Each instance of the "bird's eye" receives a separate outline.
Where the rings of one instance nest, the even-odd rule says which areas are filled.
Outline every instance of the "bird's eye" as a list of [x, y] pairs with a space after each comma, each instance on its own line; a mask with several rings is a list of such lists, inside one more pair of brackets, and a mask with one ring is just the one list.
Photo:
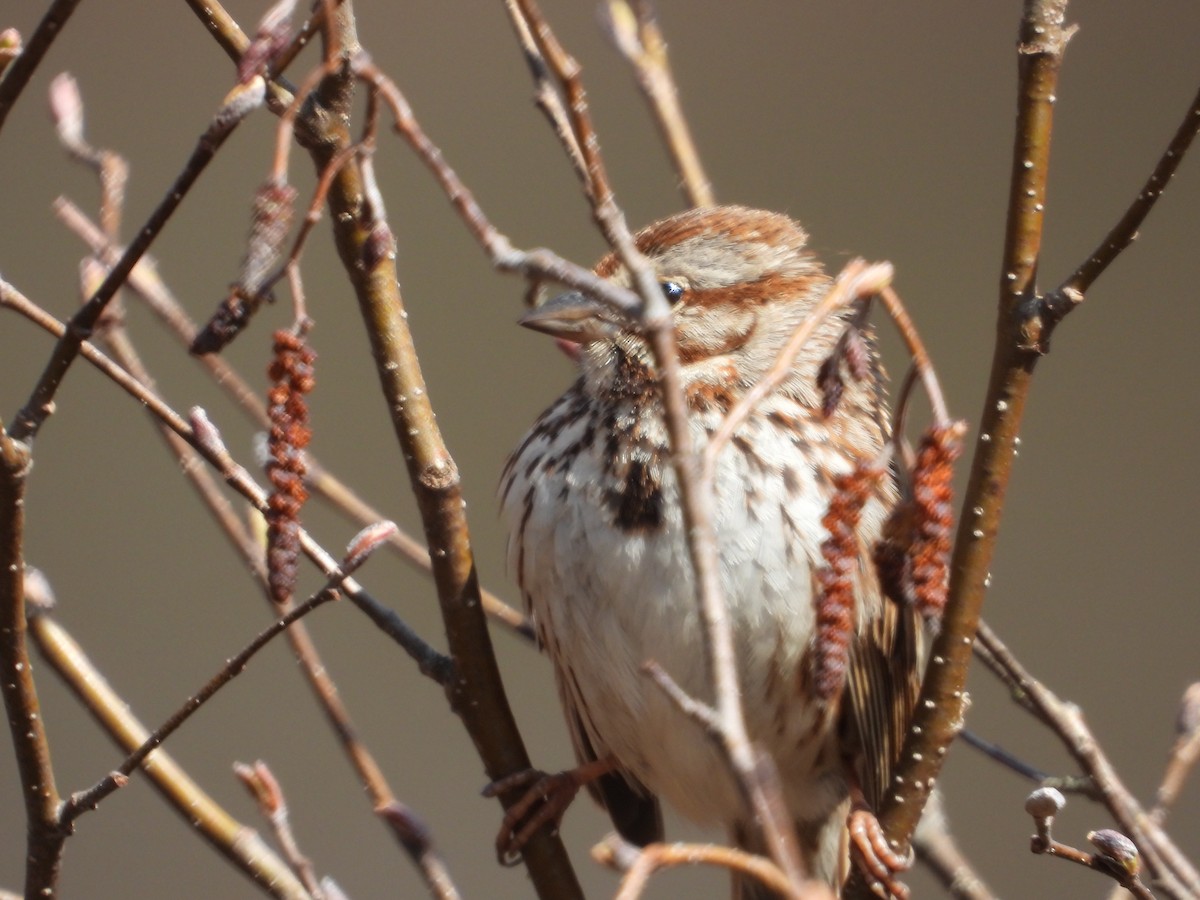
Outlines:
[[673, 306], [681, 300], [685, 292], [685, 287], [680, 283], [676, 281], [665, 281], [661, 284], [664, 295]]

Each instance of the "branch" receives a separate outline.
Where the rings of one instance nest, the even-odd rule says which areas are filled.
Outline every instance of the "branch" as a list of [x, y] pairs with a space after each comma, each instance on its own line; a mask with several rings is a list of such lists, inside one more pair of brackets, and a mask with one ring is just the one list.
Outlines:
[[1200, 876], [1164, 831], [1145, 811], [1125, 786], [1088, 727], [1078, 707], [1063, 701], [1027, 671], [997, 636], [985, 625], [979, 629], [978, 639], [1029, 701], [1039, 716], [1047, 723], [1082, 769], [1092, 780], [1105, 805], [1122, 829], [1136, 844], [1153, 879], [1166, 895], [1176, 898], [1192, 897], [1200, 892]]
[[[191, 446], [222, 475], [226, 482], [248, 500], [259, 513], [266, 511], [266, 492], [236, 463], [220, 443], [219, 435], [199, 410], [201, 433], [197, 431], [163, 401], [86, 340], [81, 346], [81, 355]], [[429, 646], [391, 611], [366, 592], [359, 583], [350, 577], [342, 585], [345, 594], [382, 630], [396, 641], [417, 664], [422, 673], [443, 684], [449, 679], [452, 669], [450, 660]], [[65, 326], [0, 278], [0, 304], [18, 312], [55, 336], [61, 335]], [[303, 528], [300, 532], [301, 546], [305, 553], [327, 577], [337, 570], [337, 562]]]
[[591, 854], [594, 861], [624, 874], [616, 900], [636, 900], [642, 896], [651, 877], [657, 870], [688, 865], [709, 865], [742, 874], [782, 896], [802, 900], [831, 900], [832, 894], [826, 886], [808, 882], [798, 894], [794, 883], [772, 862], [766, 858], [737, 849], [715, 844], [659, 843], [643, 847], [635, 847], [614, 834], [592, 848]]
[[261, 813], [270, 825], [277, 844], [292, 871], [315, 900], [328, 900], [323, 894], [311, 862], [301, 851], [291, 826], [288, 805], [280, 784], [265, 762], [259, 760], [252, 766], [234, 762], [233, 770], [235, 775], [255, 800]]
[[1026, 800], [1025, 809], [1035, 821], [1036, 833], [1031, 840], [1031, 853], [1061, 858], [1101, 873], [1109, 877], [1140, 900], [1154, 900], [1153, 895], [1140, 879], [1141, 861], [1137, 846], [1122, 833], [1109, 829], [1090, 832], [1087, 837], [1098, 850], [1094, 853], [1087, 853], [1056, 840], [1052, 834], [1053, 820], [1065, 805], [1065, 799], [1057, 790], [1041, 788], [1031, 793]]
[[78, 5], [79, 0], [53, 0], [43, 17], [20, 54], [3, 71], [3, 77], [0, 81], [0, 130], [2, 130], [7, 117], [46, 53]]
[[889, 263], [869, 265], [861, 260], [852, 260], [840, 272], [831, 288], [794, 331], [768, 371], [742, 397], [728, 412], [704, 448], [704, 478], [711, 482], [720, 453], [733, 435], [768, 396], [793, 374], [794, 363], [803, 346], [822, 323], [837, 311], [862, 298], [878, 294], [889, 285], [894, 271]]
[[[128, 283], [133, 292], [144, 300], [150, 310], [184, 348], [190, 347], [199, 330], [159, 275], [154, 260], [145, 255], [132, 270]], [[311, 451], [305, 452], [308, 469], [307, 482], [312, 490], [361, 527], [386, 518], [385, 514], [370, 504], [333, 473], [326, 469]], [[247, 417], [261, 429], [270, 428], [258, 394], [232, 364], [219, 354], [192, 356], [208, 372], [212, 379]], [[110, 243], [100, 229], [70, 200], [60, 197], [54, 204], [54, 211], [61, 221], [89, 247], [92, 253], [111, 266], [120, 257], [121, 250]], [[484, 607], [489, 616], [526, 641], [533, 641], [532, 629], [526, 617], [492, 592], [482, 589]], [[427, 575], [432, 572], [428, 548], [398, 527], [387, 543], [399, 557]], [[140, 380], [144, 380], [126, 359], [117, 358]], [[184, 465], [183, 470], [190, 475], [196, 467]], [[257, 557], [257, 545], [252, 545], [256, 552], [246, 559], [250, 561]]]
[[680, 105], [678, 90], [668, 61], [667, 44], [659, 26], [650, 0], [610, 0], [602, 13], [604, 22], [618, 50], [632, 66], [637, 83], [647, 101], [679, 177], [681, 190], [687, 203], [695, 207], [712, 206], [715, 202], [712, 185], [702, 166], [687, 120]]
[[[218, 0], [184, 0], [187, 4], [234, 63], [239, 64], [252, 42]], [[309, 27], [315, 27], [316, 12], [308, 27], [302, 28], [291, 46], [283, 51], [274, 63], [274, 71], [267, 73], [271, 76], [268, 88], [268, 105], [274, 113], [281, 113], [292, 100], [292, 86], [278, 74], [294, 57], [303, 43], [307, 42], [312, 36]], [[318, 4], [318, 11], [323, 16], [324, 4]]]
[[627, 314], [640, 324], [652, 347], [672, 460], [680, 491], [680, 502], [690, 561], [695, 575], [705, 654], [713, 681], [716, 713], [720, 720], [719, 742], [756, 816], [773, 858], [793, 884], [803, 883], [803, 869], [793, 827], [786, 814], [773, 761], [755, 750], [746, 731], [733, 637], [718, 569], [712, 482], [704, 475], [703, 460], [693, 446], [670, 309], [651, 266], [639, 251], [613, 195], [587, 105], [578, 65], [560, 45], [534, 0], [516, 0], [508, 5], [512, 15], [519, 13], [533, 37], [540, 61], [554, 76], [563, 97], [553, 96], [566, 107], [559, 117], [568, 122], [583, 163], [579, 173], [597, 225], [627, 271], [640, 303]]
[[[384, 806], [395, 801], [392, 790], [370, 751], [362, 742], [332, 678], [306, 628], [297, 621], [303, 610], [296, 612], [289, 597], [273, 609], [291, 625], [286, 634], [301, 671], [374, 806]], [[77, 212], [67, 221], [91, 230], [89, 237], [97, 246], [97, 254], [113, 260], [119, 256], [116, 248], [126, 166], [117, 154], [92, 148], [83, 135], [83, 104], [73, 80], [66, 76], [57, 79], [50, 93], [60, 138], [74, 157], [97, 169], [102, 182], [101, 220], [107, 225], [102, 233]], [[207, 471], [199, 464], [196, 452], [167, 425], [159, 422], [157, 427], [194, 487], [248, 567], [269, 601], [274, 599], [260, 546], [215, 487]], [[361, 594], [356, 601], [384, 630], [417, 655], [423, 668], [441, 679], [449, 667], [396, 616]], [[118, 318], [102, 331], [107, 344], [136, 380], [151, 391], [155, 387]], [[141, 756], [162, 740], [219, 687], [240, 670], [243, 661], [236, 667], [229, 666], [206, 690], [206, 695], [188, 706], [162, 728], [126, 764], [123, 773], [128, 774]], [[399, 530], [389, 522], [387, 528], [368, 524], [351, 545], [340, 569], [343, 576], [358, 565], [380, 540], [395, 536]], [[153, 264], [137, 263], [130, 274], [157, 289], [154, 294], [190, 332], [196, 331], [155, 274]], [[76, 796], [64, 814], [74, 817], [120, 785], [108, 778], [82, 797]], [[233, 394], [258, 422], [271, 426], [256, 393], [239, 379]], [[204, 438], [222, 459], [228, 458], [213, 427], [202, 416], [193, 417], [204, 425]], [[88, 274], [102, 267], [92, 258], [84, 264], [85, 294], [90, 292]], [[60, 214], [75, 209], [59, 204]], [[115, 172], [122, 177], [106, 177]], [[209, 367], [216, 374], [220, 367]]]
[[96, 808], [99, 802], [125, 784], [127, 777], [157, 748], [223, 687], [244, 670], [252, 657], [268, 643], [303, 617], [325, 603], [337, 598], [339, 585], [363, 563], [384, 536], [384, 532], [391, 522], [376, 526], [374, 539], [369, 547], [355, 549], [358, 540], [352, 541], [346, 557], [324, 587], [302, 604], [293, 607], [256, 636], [247, 646], [226, 661], [219, 671], [176, 712], [157, 729], [111, 773], [90, 789], [72, 796], [62, 811], [62, 824], [69, 825], [84, 812]]
[[1155, 806], [1149, 814], [1157, 824], [1162, 824], [1177, 799], [1187, 777], [1200, 761], [1200, 681], [1189, 686], [1181, 700], [1177, 722], [1177, 737], [1170, 752], [1165, 772], [1156, 794]]
[[58, 821], [59, 798], [26, 641], [27, 617], [25, 587], [24, 539], [25, 483], [33, 461], [28, 445], [12, 438], [0, 422], [0, 669], [4, 674], [0, 682], [17, 763], [26, 816], [25, 897], [55, 897], [64, 842], [69, 832]]
[[[995, 762], [1017, 775], [1036, 784], [1047, 787], [1052, 787], [1064, 793], [1079, 794], [1093, 800], [1101, 800], [1102, 796], [1089, 777], [1077, 775], [1052, 775], [1029, 764], [997, 744], [990, 742], [968, 729], [964, 729], [960, 735], [960, 740], [977, 750]], [[981, 623], [981, 631], [985, 626]]]
[[53, 400], [64, 377], [79, 353], [81, 345], [91, 334], [109, 302], [126, 279], [139, 258], [146, 252], [237, 124], [262, 101], [263, 84], [260, 78], [247, 85], [240, 85], [231, 91], [199, 140], [183, 169], [118, 262], [110, 271], [103, 283], [70, 321], [57, 343], [45, 368], [30, 396], [14, 421], [12, 435], [22, 441], [33, 438], [53, 410]]
[[[519, 769], [530, 768], [529, 759], [504, 693], [482, 607], [465, 514], [459, 474], [440, 434], [423, 377], [398, 286], [393, 237], [381, 210], [370, 203], [370, 186], [362, 179], [360, 166], [343, 166], [330, 188], [329, 201], [336, 246], [356, 295], [372, 349], [380, 384], [416, 497], [432, 559], [434, 578], [455, 676], [444, 683], [451, 707], [464, 723], [492, 780]], [[322, 113], [311, 118], [311, 151], [319, 173], [351, 141], [344, 124], [351, 111], [353, 76], [346, 70], [327, 77], [319, 91]], [[544, 827], [526, 848], [525, 859], [540, 896], [579, 896], [581, 892], [561, 841]], [[344, 54], [357, 47], [352, 4], [346, 1], [336, 13], [337, 53]]]
[[1018, 107], [993, 366], [951, 564], [948, 599], [939, 634], [935, 639], [914, 717], [895, 772], [895, 790], [888, 793], [879, 817], [888, 840], [899, 848], [908, 844], [949, 746], [962, 726], [967, 668], [984, 598], [1022, 416], [1036, 358], [1019, 312], [1036, 297], [1034, 281], [1040, 249], [1055, 92], [1063, 54], [1073, 29], [1064, 25], [1066, 0], [1026, 0], [1020, 29]]
[[432, 897], [436, 900], [459, 900], [460, 895], [442, 858], [434, 846], [431, 833], [423, 821], [410, 809], [397, 802], [376, 811], [386, 821], [399, 838], [420, 872]]
[[[311, 900], [310, 896], [283, 861], [267, 846], [253, 829], [235, 819], [200, 788], [164, 750], [160, 749], [143, 761], [143, 771], [152, 785], [189, 826], [195, 828], [210, 845], [267, 893], [282, 900]], [[112, 739], [127, 752], [131, 752], [146, 741], [150, 733], [134, 715], [127, 704], [112, 688], [67, 631], [46, 613], [31, 615], [29, 628], [41, 654]]]
[[1116, 258], [1136, 240], [1141, 224], [1162, 195], [1200, 128], [1200, 91], [1198, 91], [1166, 149], [1134, 200], [1121, 218], [1084, 262], [1056, 290], [1043, 297], [1046, 319], [1046, 331], [1041, 340], [1044, 350], [1053, 327], [1083, 300], [1088, 289]]
[[934, 815], [931, 808], [926, 814], [913, 838], [913, 846], [917, 859], [927, 867], [941, 883], [950, 896], [959, 900], [996, 900], [995, 896], [983, 881], [979, 874], [958, 847], [942, 815]]

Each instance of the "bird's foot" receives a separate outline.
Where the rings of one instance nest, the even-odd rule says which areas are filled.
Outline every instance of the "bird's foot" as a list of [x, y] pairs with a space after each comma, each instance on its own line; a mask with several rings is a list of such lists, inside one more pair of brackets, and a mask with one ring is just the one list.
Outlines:
[[877, 818], [871, 811], [863, 806], [856, 806], [850, 813], [847, 824], [850, 838], [851, 856], [875, 894], [887, 900], [909, 900], [909, 889], [896, 877], [911, 867], [913, 859], [911, 850], [905, 854], [901, 854], [888, 843]]
[[575, 768], [551, 774], [532, 768], [517, 772], [493, 782], [484, 788], [483, 795], [489, 797], [497, 797], [524, 787], [524, 792], [506, 811], [495, 845], [499, 862], [506, 867], [517, 864], [526, 845], [543, 825], [551, 824], [555, 830], [581, 787], [611, 770], [612, 764], [607, 760], [586, 763]]

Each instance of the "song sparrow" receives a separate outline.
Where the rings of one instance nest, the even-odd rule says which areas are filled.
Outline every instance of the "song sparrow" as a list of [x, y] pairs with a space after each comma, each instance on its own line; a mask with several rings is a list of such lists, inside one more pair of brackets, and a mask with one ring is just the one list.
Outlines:
[[[700, 616], [650, 348], [636, 326], [582, 293], [567, 293], [527, 313], [521, 324], [579, 344], [581, 375], [540, 418], [513, 454], [501, 481], [502, 505], [509, 532], [509, 561], [554, 669], [574, 748], [590, 779], [588, 787], [626, 838], [641, 845], [661, 838], [659, 796], [691, 820], [722, 825], [740, 845], [761, 849], [761, 836], [716, 744], [643, 673], [643, 663], [653, 659], [692, 696], [711, 702], [711, 678], [701, 641]], [[835, 885], [845, 872], [847, 798], [859, 789], [871, 804], [883, 788], [915, 696], [917, 625], [912, 613], [882, 599], [870, 553], [896, 494], [889, 478], [882, 479], [861, 514], [855, 596], [857, 609], [845, 692], [824, 702], [814, 693], [814, 585], [835, 478], [878, 456], [888, 437], [881, 376], [869, 338], [867, 376], [848, 380], [836, 408], [827, 416], [817, 375], [848, 326], [848, 314], [828, 320], [802, 350], [789, 379], [763, 402], [720, 454], [714, 484], [720, 572], [734, 632], [748, 731], [778, 766], [788, 810], [795, 821], [811, 872]], [[693, 210], [653, 224], [636, 235], [636, 244], [653, 265], [672, 308], [693, 441], [702, 446], [737, 399], [771, 367], [784, 343], [832, 283], [807, 248], [803, 228], [783, 215], [736, 206]], [[611, 254], [598, 263], [596, 273], [627, 285], [629, 275]]]

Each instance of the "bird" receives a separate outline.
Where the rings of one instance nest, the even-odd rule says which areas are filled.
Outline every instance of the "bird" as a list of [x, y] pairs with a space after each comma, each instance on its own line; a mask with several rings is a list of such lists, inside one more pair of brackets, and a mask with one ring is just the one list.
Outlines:
[[[539, 417], [512, 454], [500, 478], [500, 504], [508, 535], [507, 558], [541, 646], [550, 659], [578, 766], [564, 775], [569, 786], [586, 785], [624, 839], [641, 846], [663, 840], [662, 802], [697, 824], [721, 827], [736, 846], [764, 853], [764, 836], [717, 743], [645, 674], [652, 660], [690, 696], [707, 704], [715, 699], [652, 345], [637, 319], [581, 291], [569, 291], [530, 309], [519, 323], [574, 346], [579, 369], [575, 382]], [[747, 730], [753, 743], [774, 761], [808, 874], [837, 889], [847, 874], [852, 846], [848, 817], [878, 807], [919, 690], [920, 616], [887, 596], [873, 557], [900, 492], [886, 453], [891, 439], [883, 370], [869, 328], [853, 307], [831, 316], [815, 329], [780, 386], [759, 403], [718, 454], [712, 484], [718, 567], [734, 641]], [[736, 402], [770, 370], [784, 345], [834, 283], [809, 248], [807, 231], [785, 214], [738, 206], [696, 208], [655, 222], [633, 235], [670, 306], [692, 444], [703, 447]], [[821, 690], [829, 651], [819, 636], [821, 579], [828, 570], [829, 513], [840, 486], [855, 472], [873, 472], [849, 533], [851, 554], [843, 563], [853, 595], [837, 691]], [[595, 265], [595, 275], [631, 287], [632, 275], [612, 252]], [[776, 896], [746, 877], [735, 877], [735, 897]], [[520, 851], [515, 818], [502, 829], [501, 850]], [[831, 403], [829, 374], [848, 368]], [[884, 888], [902, 897], [903, 885], [884, 877]]]

